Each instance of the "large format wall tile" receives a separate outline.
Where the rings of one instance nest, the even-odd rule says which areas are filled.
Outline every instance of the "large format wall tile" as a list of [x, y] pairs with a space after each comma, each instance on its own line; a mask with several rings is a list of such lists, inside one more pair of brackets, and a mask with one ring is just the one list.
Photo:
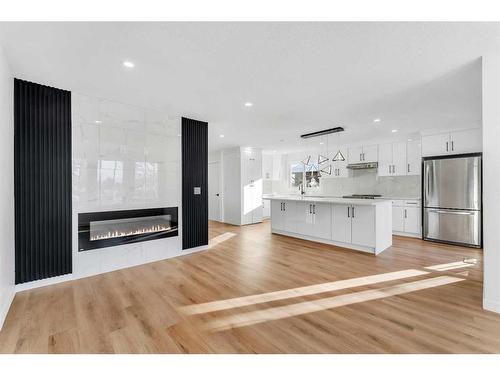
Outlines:
[[157, 111], [90, 97], [74, 93], [72, 106], [73, 134], [72, 138], [73, 166], [72, 174], [74, 223], [73, 232], [74, 262], [74, 273], [79, 277], [95, 274], [174, 256], [180, 255], [181, 245], [180, 236], [171, 238], [78, 253], [77, 226], [77, 213], [84, 212], [160, 207], [181, 206], [181, 183], [180, 118]]

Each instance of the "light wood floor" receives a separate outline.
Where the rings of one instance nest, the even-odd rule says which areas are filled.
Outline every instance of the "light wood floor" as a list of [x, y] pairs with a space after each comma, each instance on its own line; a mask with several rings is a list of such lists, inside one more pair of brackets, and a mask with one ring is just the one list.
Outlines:
[[[24, 292], [17, 294], [0, 335], [0, 352], [15, 353], [329, 353], [438, 353], [500, 352], [500, 315], [482, 310], [482, 251], [426, 242], [395, 236], [393, 247], [378, 256], [271, 234], [269, 222], [240, 228], [217, 223], [210, 223], [211, 247], [208, 251]], [[476, 265], [462, 264], [463, 257], [478, 258]]]

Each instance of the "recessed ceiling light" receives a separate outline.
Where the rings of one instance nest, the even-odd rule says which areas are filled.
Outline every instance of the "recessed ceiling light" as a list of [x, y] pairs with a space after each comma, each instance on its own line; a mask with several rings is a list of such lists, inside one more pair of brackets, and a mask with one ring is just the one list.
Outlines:
[[273, 153], [276, 153], [278, 151], [274, 150], [273, 149]]
[[408, 140], [409, 142], [413, 141], [410, 137]]
[[324, 145], [324, 142], [320, 142], [320, 145]]
[[224, 134], [220, 134], [219, 136], [220, 138], [224, 138], [225, 137]]
[[393, 133], [397, 132], [398, 130], [397, 129], [393, 129], [392, 132]]
[[381, 121], [381, 119], [380, 118], [376, 118], [372, 121], [375, 123], [377, 123]]
[[100, 120], [95, 120], [94, 122], [97, 124], [101, 124], [103, 122]]
[[128, 68], [134, 68], [135, 66], [135, 64], [133, 62], [129, 61], [124, 61], [123, 63], [123, 67], [124, 66]]
[[243, 105], [246, 107], [252, 107], [253, 105], [253, 103], [249, 102], [247, 102]]

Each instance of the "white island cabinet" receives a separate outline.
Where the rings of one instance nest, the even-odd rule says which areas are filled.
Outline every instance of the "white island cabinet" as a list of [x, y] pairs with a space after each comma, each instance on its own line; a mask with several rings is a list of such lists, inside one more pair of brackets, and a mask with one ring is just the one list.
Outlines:
[[360, 200], [337, 198], [321, 198], [290, 196], [268, 198], [271, 202], [271, 222], [272, 232], [279, 234], [320, 242], [371, 253], [378, 254], [392, 245], [392, 208], [391, 201], [377, 200]]

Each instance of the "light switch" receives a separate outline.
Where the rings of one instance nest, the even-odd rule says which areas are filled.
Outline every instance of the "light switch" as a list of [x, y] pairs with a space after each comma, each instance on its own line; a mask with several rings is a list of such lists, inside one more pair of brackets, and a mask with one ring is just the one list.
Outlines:
[[194, 195], [201, 195], [201, 187], [194, 187]]

